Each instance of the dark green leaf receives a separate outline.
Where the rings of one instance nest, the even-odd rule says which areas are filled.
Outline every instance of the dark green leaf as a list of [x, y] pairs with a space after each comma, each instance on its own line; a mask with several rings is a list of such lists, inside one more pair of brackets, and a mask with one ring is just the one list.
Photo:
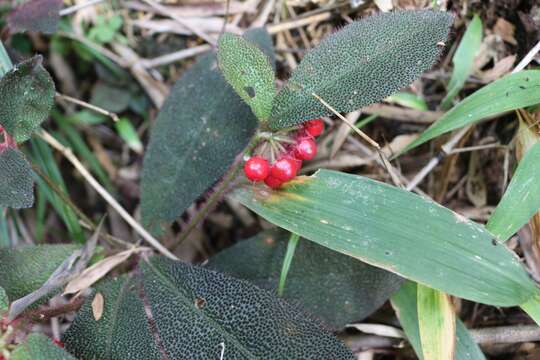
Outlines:
[[[390, 273], [325, 248], [302, 238], [296, 249], [287, 278], [284, 294], [284, 298], [292, 303], [298, 303], [309, 312], [320, 318], [331, 328], [339, 329], [352, 322], [364, 319], [383, 304], [393, 292], [397, 290], [402, 282], [401, 278]], [[287, 233], [274, 231], [262, 233], [253, 238], [241, 242], [209, 258], [208, 267], [251, 282], [261, 288], [276, 291], [280, 275], [281, 266], [287, 245]]]
[[255, 45], [251, 43], [244, 38], [230, 33], [225, 33], [219, 37], [218, 48], [218, 58], [219, 66], [225, 78], [241, 98], [249, 105], [256, 116], [261, 120], [267, 120], [270, 114], [271, 109], [276, 90], [275, 83], [275, 76], [268, 57]]
[[[419, 325], [417, 309], [417, 285], [412, 282], [406, 282], [397, 293], [393, 296], [391, 301], [400, 321], [402, 327], [406, 334], [408, 339], [420, 360], [424, 359], [420, 340]], [[484, 360], [485, 358], [479, 347], [474, 341], [466, 327], [458, 317], [456, 320], [456, 339], [455, 360]]]
[[9, 298], [5, 290], [1, 287], [0, 288], [0, 317], [8, 310], [9, 306]]
[[119, 113], [127, 109], [131, 99], [132, 95], [129, 89], [111, 85], [103, 82], [97, 82], [92, 89], [91, 104], [115, 113]]
[[407, 146], [400, 154], [418, 146], [440, 135], [455, 129], [463, 127], [514, 109], [522, 108], [540, 103], [540, 70], [527, 70], [508, 75], [480, 89], [460, 102], [422, 133], [420, 137]]
[[50, 75], [42, 66], [42, 57], [38, 55], [15, 66], [0, 79], [0, 123], [11, 136], [18, 142], [22, 142], [28, 140], [32, 134], [48, 116], [54, 101], [55, 90], [54, 83]]
[[27, 246], [14, 249], [0, 249], [0, 282], [0, 286], [4, 288], [9, 298], [13, 300], [18, 299], [40, 288], [50, 276], [78, 247], [73, 245], [39, 245], [35, 246]]
[[152, 131], [149, 148], [146, 152], [142, 174], [141, 207], [143, 222], [153, 233], [160, 233], [162, 224], [171, 222], [181, 215], [197, 198], [221, 177], [233, 162], [238, 153], [244, 149], [253, 135], [258, 123], [249, 108], [226, 82], [217, 68], [217, 61], [214, 54], [206, 54], [192, 68], [186, 71], [181, 79], [176, 83], [161, 110]]
[[250, 186], [243, 187], [235, 192], [235, 197], [251, 209], [273, 223], [329, 248], [398, 274], [429, 286], [463, 298], [494, 305], [509, 306], [525, 303], [540, 292], [513, 252], [495, 241], [493, 236], [481, 226], [436, 203], [404, 190], [360, 176], [325, 170], [321, 170], [311, 177], [298, 177], [278, 191]]
[[32, 170], [23, 153], [16, 149], [9, 148], [0, 153], [0, 207], [23, 208], [27, 208], [32, 206], [34, 202], [33, 182], [32, 175]]
[[91, 307], [92, 299], [88, 299], [63, 339], [69, 351], [84, 359], [160, 359], [164, 358], [207, 359], [352, 359], [352, 354], [329, 333], [307, 319], [306, 315], [298, 312], [284, 301], [246, 282], [234, 279], [219, 273], [158, 257], [154, 257], [141, 265], [140, 271], [131, 279], [121, 278], [98, 286], [97, 291], [104, 297], [104, 311], [101, 319], [95, 320]]
[[526, 152], [524, 157], [520, 162], [514, 175], [502, 199], [491, 216], [486, 227], [501, 241], [505, 241], [527, 223], [532, 216], [540, 210], [540, 168], [539, 164], [540, 154], [540, 140]]
[[13, 10], [8, 16], [7, 21], [9, 28], [12, 33], [28, 31], [48, 33], [53, 33], [57, 31], [60, 18], [59, 12], [63, 5], [63, 0], [28, 0]]
[[437, 43], [446, 41], [447, 34], [453, 18], [449, 13], [422, 10], [420, 11], [397, 11], [379, 14], [348, 25], [341, 30], [323, 40], [319, 46], [307, 53], [290, 78], [288, 83], [275, 98], [271, 116], [271, 127], [276, 128], [288, 127], [309, 119], [332, 114], [311, 94], [315, 93], [340, 112], [352, 111], [383, 99], [403, 87], [407, 86], [421, 74], [432, 66], [439, 56], [441, 50]]
[[36, 334], [30, 334], [24, 343], [20, 344], [11, 354], [11, 360], [77, 360], [60, 347], [52, 342], [48, 337], [42, 334]]

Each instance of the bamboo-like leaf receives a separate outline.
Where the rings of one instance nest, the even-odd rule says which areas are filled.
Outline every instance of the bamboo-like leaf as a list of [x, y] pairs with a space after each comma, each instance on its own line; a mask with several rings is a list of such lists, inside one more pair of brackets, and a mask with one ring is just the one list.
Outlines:
[[440, 45], [445, 42], [453, 17], [447, 12], [422, 10], [416, 11], [397, 11], [379, 14], [352, 23], [324, 39], [317, 47], [307, 53], [292, 74], [288, 82], [275, 98], [270, 119], [270, 127], [277, 129], [294, 125], [306, 120], [332, 114], [313, 96], [314, 92], [340, 112], [349, 112], [381, 100], [414, 81], [419, 75], [430, 68], [438, 58], [442, 47]]
[[520, 305], [540, 292], [513, 252], [503, 245], [499, 244], [485, 228], [438, 204], [401, 189], [363, 177], [327, 170], [321, 170], [311, 177], [300, 177], [284, 186], [282, 190], [276, 191], [250, 186], [243, 187], [235, 192], [235, 197], [251, 209], [271, 222], [279, 226], [329, 248], [459, 297], [483, 303], [505, 306]]
[[509, 237], [520, 229], [540, 208], [540, 168], [539, 164], [540, 154], [540, 140], [526, 152], [524, 157], [520, 162], [502, 199], [491, 216], [486, 227], [501, 241], [506, 241]]
[[[397, 293], [392, 297], [391, 301], [392, 305], [396, 312], [402, 327], [409, 341], [420, 360], [424, 360], [420, 337], [419, 322], [417, 308], [417, 284], [409, 281], [405, 283]], [[485, 357], [479, 347], [474, 341], [470, 333], [460, 319], [456, 317], [456, 337], [455, 360], [485, 360]]]
[[479, 16], [475, 15], [469, 24], [457, 49], [452, 59], [453, 65], [454, 65], [452, 75], [448, 85], [447, 96], [442, 100], [441, 109], [446, 110], [451, 107], [451, 102], [463, 87], [473, 68], [475, 56], [479, 49], [482, 41], [482, 22]]
[[423, 355], [425, 360], [453, 360], [455, 351], [456, 341], [456, 327], [455, 314], [449, 296], [443, 292], [418, 284], [417, 287], [417, 308], [420, 339], [422, 345]]
[[407, 146], [400, 154], [418, 146], [442, 134], [480, 121], [508, 111], [533, 105], [540, 103], [540, 70], [527, 70], [508, 75], [482, 88], [466, 98], [455, 106], [440, 119], [423, 132], [420, 137]]
[[276, 92], [274, 72], [268, 57], [255, 45], [244, 38], [230, 33], [225, 33], [219, 39], [217, 56], [220, 68], [225, 78], [241, 98], [249, 105], [256, 116], [261, 120], [267, 120], [270, 114], [274, 97]]

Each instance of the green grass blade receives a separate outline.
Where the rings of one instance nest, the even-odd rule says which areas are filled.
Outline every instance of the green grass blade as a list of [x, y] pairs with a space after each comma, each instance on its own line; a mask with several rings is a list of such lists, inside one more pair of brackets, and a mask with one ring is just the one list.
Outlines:
[[448, 296], [444, 293], [434, 289], [418, 284], [417, 287], [417, 308], [420, 338], [424, 359], [429, 360], [453, 360], [454, 356], [456, 339], [456, 333], [455, 314]]
[[[424, 360], [420, 336], [419, 324], [417, 306], [417, 284], [409, 281], [405, 283], [397, 293], [391, 298], [391, 303], [396, 312], [402, 327], [409, 341], [420, 360]], [[456, 317], [456, 340], [455, 359], [462, 360], [485, 360], [485, 357], [479, 347], [474, 341], [470, 333], [460, 319]]]
[[473, 222], [431, 201], [401, 189], [363, 177], [327, 170], [321, 170], [311, 177], [298, 177], [277, 191], [249, 186], [242, 187], [234, 193], [235, 198], [269, 221], [289, 231], [334, 250], [456, 296], [488, 304], [507, 306], [521, 304], [540, 292], [513, 252], [494, 240], [493, 236], [481, 225]]
[[278, 294], [280, 297], [283, 296], [287, 275], [289, 271], [299, 239], [299, 235], [292, 233], [291, 234], [287, 247], [281, 271], [278, 289]]
[[391, 102], [396, 103], [402, 106], [423, 111], [429, 110], [427, 104], [423, 98], [415, 94], [408, 92], [398, 92], [386, 98], [385, 100]]
[[452, 101], [462, 88], [473, 69], [473, 65], [475, 56], [479, 49], [482, 41], [482, 22], [479, 16], [475, 15], [473, 19], [468, 26], [466, 31], [452, 59], [453, 65], [454, 65], [452, 75], [448, 85], [448, 91], [446, 96], [443, 100], [441, 106], [441, 110], [447, 110], [452, 106]]
[[540, 70], [528, 70], [508, 75], [482, 88], [466, 98], [455, 106], [440, 119], [423, 132], [420, 137], [407, 146], [400, 154], [410, 150], [442, 134], [480, 121], [508, 111], [533, 105], [540, 103]]
[[527, 151], [524, 157], [520, 162], [502, 199], [491, 216], [486, 226], [500, 241], [504, 241], [508, 240], [510, 236], [519, 230], [540, 208], [540, 168], [538, 161], [540, 158], [540, 141]]

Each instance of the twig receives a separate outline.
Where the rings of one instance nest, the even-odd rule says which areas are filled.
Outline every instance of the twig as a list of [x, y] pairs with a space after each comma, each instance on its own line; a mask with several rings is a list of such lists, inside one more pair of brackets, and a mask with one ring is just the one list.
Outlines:
[[335, 115], [343, 121], [354, 131], [358, 134], [376, 150], [380, 158], [382, 164], [387, 171], [395, 185], [403, 188], [403, 184], [400, 179], [395, 170], [387, 158], [382, 151], [378, 143], [373, 140], [366, 134], [359, 129], [345, 117], [338, 112], [330, 105], [319, 96], [313, 92], [312, 95], [318, 100], [326, 107]]
[[85, 179], [101, 196], [112, 208], [116, 210], [123, 219], [145, 240], [157, 250], [171, 259], [178, 260], [178, 258], [168, 250], [156, 239], [141, 226], [112, 196], [88, 171], [77, 158], [73, 153], [71, 149], [66, 147], [57, 141], [54, 137], [44, 130], [42, 130], [37, 134], [45, 141], [54, 148], [64, 155], [65, 158], [72, 163], [72, 164]]
[[141, 59], [140, 62], [144, 68], [151, 68], [168, 64], [192, 57], [211, 50], [213, 48], [209, 45], [205, 44], [181, 50], [168, 54], [150, 59]]
[[472, 329], [470, 332], [475, 342], [482, 344], [493, 343], [512, 343], [527, 342], [540, 341], [540, 327], [533, 325], [521, 325], [517, 326], [507, 326], [493, 327], [478, 329]]
[[539, 51], [540, 53], [540, 40], [516, 66], [513, 70], [512, 73], [516, 73], [524, 69], [534, 58]]
[[331, 17], [331, 12], [326, 12], [311, 16], [294, 19], [285, 22], [281, 22], [277, 24], [267, 26], [267, 31], [271, 34], [275, 34], [281, 32], [293, 29], [302, 27], [314, 23], [321, 22], [327, 20]]
[[80, 106], [101, 114], [109, 117], [115, 122], [119, 121], [119, 118], [116, 113], [114, 113], [99, 107], [78, 99], [56, 92], [55, 97], [58, 99], [64, 100], [78, 105]]
[[216, 44], [215, 40], [205, 33], [201, 31], [196, 27], [193, 26], [180, 17], [175, 14], [171, 12], [164, 6], [151, 0], [142, 0], [158, 11], [161, 15], [169, 17], [188, 29], [214, 47]]
[[89, 1], [71, 6], [67, 8], [60, 10], [59, 15], [61, 16], [65, 16], [78, 11], [87, 7], [92, 6], [104, 1], [105, 0], [89, 0]]
[[495, 148], [504, 148], [507, 146], [503, 145], [502, 145], [498, 142], [495, 143], [476, 146], [465, 147], [454, 149], [449, 152], [449, 154], [454, 154], [459, 153], [470, 152], [474, 151], [490, 149]]

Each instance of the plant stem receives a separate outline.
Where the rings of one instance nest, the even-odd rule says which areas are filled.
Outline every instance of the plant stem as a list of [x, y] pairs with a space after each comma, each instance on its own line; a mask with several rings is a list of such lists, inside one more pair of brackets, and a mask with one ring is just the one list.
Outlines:
[[284, 258], [281, 272], [280, 277], [278, 289], [278, 294], [281, 298], [283, 296], [286, 280], [292, 261], [299, 239], [299, 235], [295, 234], [296, 233], [291, 233]]
[[[177, 248], [190, 234], [193, 229], [206, 217], [208, 213], [221, 198], [228, 188], [230, 184], [237, 176], [242, 167], [243, 160], [239, 158], [228, 171], [221, 182], [216, 189], [210, 196], [206, 202], [196, 215], [190, 220], [180, 235], [178, 241], [174, 246], [173, 250]], [[249, 154], [257, 145], [261, 139], [257, 134], [254, 135], [246, 147], [242, 154]]]

